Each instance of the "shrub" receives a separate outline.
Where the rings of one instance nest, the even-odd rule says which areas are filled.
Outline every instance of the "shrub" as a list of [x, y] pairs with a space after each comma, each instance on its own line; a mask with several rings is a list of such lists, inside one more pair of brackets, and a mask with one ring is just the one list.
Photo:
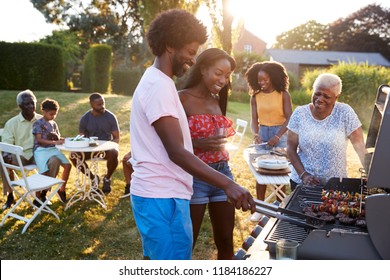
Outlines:
[[229, 97], [229, 101], [241, 102], [242, 103], [249, 103], [250, 101], [250, 97], [247, 91], [238, 91], [234, 90], [230, 92]]
[[82, 87], [84, 92], [92, 92], [107, 93], [109, 90], [111, 73], [111, 69], [112, 51], [110, 46], [100, 44], [102, 45], [94, 45], [89, 49], [84, 62], [84, 66], [82, 78]]
[[65, 89], [65, 70], [62, 50], [58, 47], [44, 44], [32, 43], [12, 43], [0, 42], [0, 88], [11, 90], [20, 90], [28, 88], [32, 90], [61, 91]]
[[122, 69], [120, 70], [113, 70], [112, 73], [112, 77], [111, 84], [112, 90], [114, 93], [123, 95], [132, 96], [137, 85], [142, 75], [142, 71], [138, 69]]
[[290, 93], [293, 105], [298, 106], [307, 104], [311, 102], [311, 93], [308, 93], [304, 90], [300, 89], [298, 90], [294, 90], [290, 91]]

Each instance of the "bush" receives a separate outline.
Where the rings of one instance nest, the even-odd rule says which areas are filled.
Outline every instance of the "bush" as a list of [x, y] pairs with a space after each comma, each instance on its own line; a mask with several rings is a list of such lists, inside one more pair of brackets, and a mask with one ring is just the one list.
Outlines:
[[111, 69], [112, 51], [110, 46], [106, 45], [93, 45], [88, 51], [84, 62], [84, 66], [82, 78], [82, 87], [84, 92], [92, 92], [107, 93], [109, 90], [111, 73]]
[[290, 93], [293, 105], [298, 106], [304, 105], [310, 103], [311, 101], [311, 93], [308, 93], [304, 90], [300, 89], [298, 90], [294, 90], [290, 91]]
[[250, 97], [247, 91], [238, 91], [234, 90], [229, 93], [229, 101], [239, 102], [244, 103], [248, 103], [248, 105], [250, 101]]
[[20, 90], [28, 88], [32, 90], [57, 91], [61, 91], [65, 89], [65, 72], [63, 54], [62, 50], [58, 47], [44, 44], [32, 43], [12, 43], [0, 42], [0, 88], [11, 90]]
[[113, 70], [112, 73], [111, 88], [114, 93], [123, 95], [132, 96], [137, 85], [142, 75], [142, 71], [138, 69], [122, 69], [120, 70]]

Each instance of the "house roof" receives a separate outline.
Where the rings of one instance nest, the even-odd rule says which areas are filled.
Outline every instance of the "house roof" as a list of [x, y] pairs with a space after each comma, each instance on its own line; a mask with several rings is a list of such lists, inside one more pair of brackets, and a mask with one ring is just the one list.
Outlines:
[[370, 65], [374, 65], [390, 67], [390, 62], [379, 53], [355, 52], [320, 51], [293, 50], [269, 49], [268, 51], [272, 60], [274, 60], [283, 63], [308, 64], [306, 65], [330, 65], [338, 63], [339, 61], [350, 62], [363, 63], [367, 63]]

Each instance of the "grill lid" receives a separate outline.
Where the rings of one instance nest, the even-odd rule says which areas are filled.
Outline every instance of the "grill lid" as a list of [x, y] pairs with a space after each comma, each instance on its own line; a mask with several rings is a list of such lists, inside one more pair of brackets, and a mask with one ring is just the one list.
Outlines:
[[373, 153], [368, 155], [366, 159], [365, 166], [368, 175], [367, 188], [385, 188], [390, 189], [389, 175], [388, 166], [390, 166], [389, 146], [390, 140], [390, 104], [389, 100], [390, 92], [390, 86], [386, 85], [381, 85], [378, 89], [377, 96], [367, 137], [366, 146], [368, 151], [374, 149]]
[[378, 194], [369, 196], [365, 199], [366, 215], [366, 219], [368, 231], [371, 239], [376, 249], [380, 255], [384, 259], [390, 259], [390, 221], [389, 217], [390, 213], [390, 194]]

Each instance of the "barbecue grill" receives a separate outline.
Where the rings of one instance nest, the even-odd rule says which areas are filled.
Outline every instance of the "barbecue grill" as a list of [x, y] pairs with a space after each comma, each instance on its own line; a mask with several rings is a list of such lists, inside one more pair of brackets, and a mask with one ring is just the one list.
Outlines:
[[[390, 141], [390, 106], [389, 102], [390, 90], [389, 85], [381, 85], [378, 89], [377, 96], [367, 137], [366, 147], [369, 152], [365, 162], [365, 168], [361, 172], [361, 178], [331, 178], [325, 186], [300, 186], [284, 201], [282, 206], [272, 212], [269, 206], [257, 201], [257, 212], [274, 217], [268, 222], [273, 224], [267, 226], [267, 232], [261, 234], [263, 244], [268, 244], [267, 249], [271, 257], [275, 256], [276, 242], [280, 239], [291, 239], [300, 243], [298, 250], [298, 259], [390, 259], [390, 179], [389, 175], [390, 157], [389, 145]], [[340, 191], [345, 193], [349, 192], [365, 194], [365, 223], [358, 225], [343, 224], [337, 218], [334, 223], [314, 223], [304, 216], [294, 215], [295, 212], [303, 214], [305, 207], [321, 203], [322, 190]], [[248, 250], [247, 258], [252, 259], [251, 255], [255, 256], [256, 245]]]

